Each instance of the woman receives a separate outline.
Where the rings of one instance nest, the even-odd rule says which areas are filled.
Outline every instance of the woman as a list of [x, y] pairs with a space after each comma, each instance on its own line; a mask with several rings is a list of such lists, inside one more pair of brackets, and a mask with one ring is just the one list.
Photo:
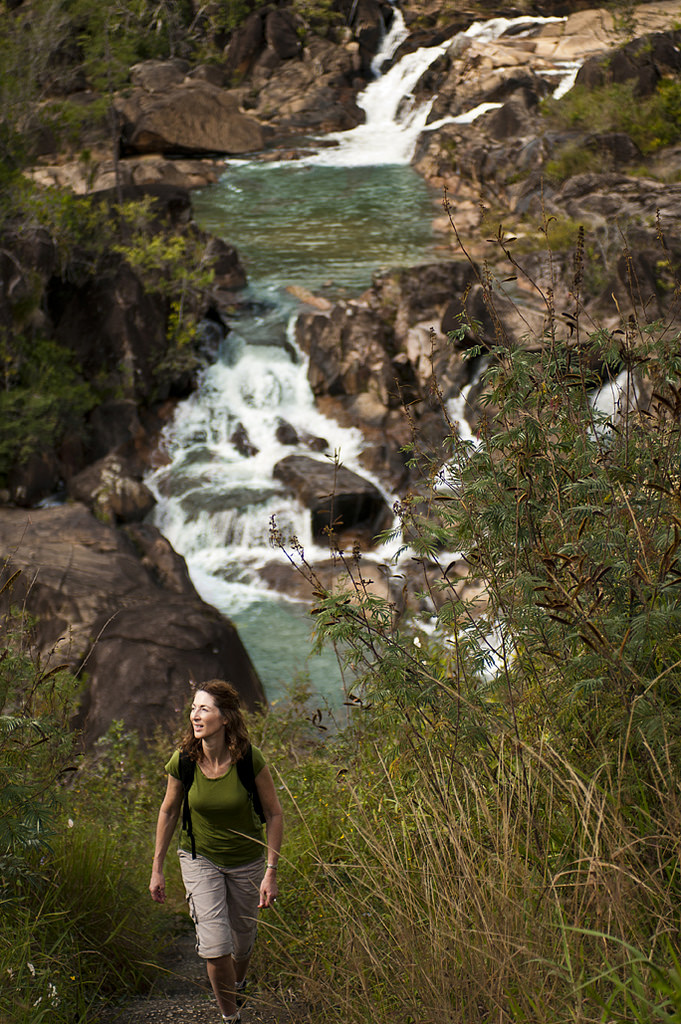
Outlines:
[[[257, 909], [271, 907], [277, 898], [277, 867], [283, 832], [282, 811], [270, 773], [259, 750], [251, 746], [235, 688], [221, 680], [211, 680], [196, 691], [190, 713], [190, 724], [180, 748], [195, 764], [188, 800], [196, 857], [192, 856], [192, 838], [183, 830], [178, 853], [190, 911], [196, 927], [198, 955], [206, 960], [208, 976], [225, 1023], [237, 1024], [241, 1019], [237, 1009], [237, 992], [242, 991], [255, 938]], [[164, 861], [183, 805], [184, 789], [180, 773], [180, 751], [176, 751], [164, 768], [168, 772], [167, 788], [158, 817], [153, 868], [149, 887], [153, 900], [162, 903], [165, 899]], [[255, 784], [265, 818], [266, 836], [235, 765], [251, 748]]]

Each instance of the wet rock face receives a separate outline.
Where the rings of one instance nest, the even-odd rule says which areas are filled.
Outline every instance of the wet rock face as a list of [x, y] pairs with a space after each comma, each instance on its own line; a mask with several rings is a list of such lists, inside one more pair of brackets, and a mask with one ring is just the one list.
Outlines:
[[190, 694], [190, 682], [217, 677], [228, 678], [237, 688], [246, 708], [266, 702], [262, 686], [231, 622], [199, 598], [190, 582], [184, 562], [152, 525], [135, 524], [122, 531], [100, 522], [84, 506], [76, 504], [59, 508], [34, 510], [29, 514], [17, 509], [0, 509], [0, 547], [11, 555], [3, 567], [2, 583], [18, 569], [22, 572], [11, 592], [7, 591], [0, 600], [23, 603], [28, 613], [37, 617], [35, 637], [44, 665], [68, 664], [73, 671], [81, 673], [86, 683], [78, 723], [87, 746], [103, 734], [115, 718], [148, 737], [159, 727], [174, 729]]

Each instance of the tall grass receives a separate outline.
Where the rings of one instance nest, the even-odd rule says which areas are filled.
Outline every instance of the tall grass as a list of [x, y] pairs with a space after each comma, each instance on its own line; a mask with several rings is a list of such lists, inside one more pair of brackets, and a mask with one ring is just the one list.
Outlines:
[[[402, 534], [423, 571], [425, 594], [405, 583], [406, 608], [430, 605], [427, 624], [372, 593], [360, 553], [334, 552], [348, 573], [342, 588], [327, 590], [294, 543], [291, 559], [315, 586], [317, 638], [342, 644], [347, 668], [355, 673], [356, 722], [300, 768], [286, 765], [291, 828], [280, 916], [268, 929], [267, 946], [278, 972], [306, 993], [310, 1021], [442, 1024], [529, 1022], [539, 1024], [680, 1021], [679, 937], [681, 776], [681, 519], [678, 512], [681, 447], [681, 340], [676, 322], [649, 324], [630, 252], [624, 254], [632, 292], [619, 329], [601, 330], [584, 313], [585, 233], [578, 231], [567, 309], [555, 309], [558, 282], [524, 282], [546, 304], [542, 336], [516, 338], [496, 309], [500, 278], [524, 275], [500, 228], [499, 250], [512, 266], [478, 272], [487, 325], [463, 322], [451, 339], [488, 366], [479, 383], [482, 421], [476, 440], [463, 440], [454, 428], [437, 452], [425, 452], [416, 434], [411, 465], [423, 468], [422, 490], [401, 504]], [[594, 398], [617, 379], [616, 401], [604, 412]]]
[[0, 907], [0, 1019], [21, 1024], [38, 1024], [43, 1021], [66, 1022], [94, 1020], [95, 1008], [107, 999], [147, 988], [155, 976], [154, 959], [158, 954], [159, 940], [151, 920], [152, 913], [135, 882], [135, 874], [120, 857], [115, 840], [96, 824], [88, 824], [87, 830], [70, 829], [53, 842], [51, 850], [34, 866], [34, 875], [13, 895], [6, 893]]
[[376, 740], [363, 740], [354, 754], [352, 767], [334, 777], [328, 749], [318, 755], [317, 776], [325, 770], [326, 801], [322, 802], [309, 765], [288, 777], [291, 827], [278, 918], [265, 926], [266, 976], [285, 978], [306, 997], [310, 1021], [417, 1021], [421, 1024], [468, 1024], [475, 1021], [596, 1022], [632, 1020], [632, 1005], [648, 1020], [664, 1020], [669, 1004], [661, 979], [679, 999], [680, 990], [672, 953], [677, 948], [681, 804], [667, 784], [669, 766], [656, 765], [654, 784], [646, 783], [636, 804], [623, 800], [609, 766], [587, 778], [551, 747], [503, 748], [493, 772], [481, 759], [457, 766], [438, 743], [430, 743], [428, 759], [386, 761]]
[[156, 915], [146, 890], [151, 852], [152, 804], [158, 805], [163, 772], [155, 750], [143, 751], [134, 735], [126, 734], [118, 724], [87, 758], [80, 757], [69, 724], [80, 687], [61, 665], [49, 671], [30, 655], [30, 622], [10, 611], [5, 619], [5, 649], [0, 654], [0, 1020], [20, 1024], [75, 1024], [96, 1019], [97, 1008], [105, 1001], [148, 989], [154, 978], [165, 933], [173, 919]]

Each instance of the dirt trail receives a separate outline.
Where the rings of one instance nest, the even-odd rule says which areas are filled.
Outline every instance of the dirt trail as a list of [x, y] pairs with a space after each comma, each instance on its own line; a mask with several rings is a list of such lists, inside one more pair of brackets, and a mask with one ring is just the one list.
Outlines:
[[[121, 1006], [108, 1006], [97, 1018], [97, 1024], [220, 1024], [221, 1017], [207, 979], [204, 965], [195, 952], [195, 939], [193, 933], [180, 937], [174, 944], [165, 964], [165, 970], [151, 994]], [[276, 1002], [274, 997], [266, 997], [255, 991], [240, 1009], [243, 1024], [291, 1024], [302, 1019], [293, 1002], [281, 996]]]

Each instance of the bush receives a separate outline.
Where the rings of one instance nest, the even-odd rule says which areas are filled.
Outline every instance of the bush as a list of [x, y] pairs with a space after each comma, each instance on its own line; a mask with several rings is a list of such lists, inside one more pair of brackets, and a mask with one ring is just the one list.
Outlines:
[[[308, 994], [313, 1020], [418, 1020], [581, 1021], [668, 1020], [681, 994], [678, 970], [678, 768], [681, 749], [681, 519], [677, 510], [681, 453], [681, 348], [678, 330], [631, 315], [616, 331], [582, 330], [578, 286], [585, 269], [583, 232], [577, 240], [569, 333], [548, 292], [544, 336], [510, 339], [497, 317], [496, 345], [467, 351], [486, 366], [479, 385], [489, 414], [475, 440], [463, 441], [454, 430], [440, 450], [428, 453], [414, 437], [412, 459], [424, 469], [423, 494], [403, 501], [400, 510], [402, 537], [422, 567], [426, 589], [406, 606], [427, 598], [433, 611], [420, 618], [403, 614], [373, 593], [359, 552], [335, 554], [348, 571], [344, 585], [329, 592], [294, 547], [291, 558], [315, 586], [317, 639], [342, 644], [358, 717], [355, 730], [300, 768], [288, 766], [290, 836], [281, 919], [268, 935], [271, 954]], [[494, 292], [483, 276], [485, 300], [494, 320]], [[477, 329], [462, 319], [458, 342]], [[611, 408], [601, 400], [613, 388]]]
[[621, 132], [629, 135], [644, 155], [649, 155], [666, 146], [672, 145], [681, 138], [681, 81], [663, 78], [653, 96], [642, 98], [635, 95], [633, 83], [607, 85], [592, 89], [576, 85], [561, 98], [543, 100], [541, 110], [550, 121], [559, 127], [578, 130], [590, 134]]
[[[31, 623], [19, 614], [8, 614], [4, 623], [5, 644], [0, 657], [0, 1019], [23, 1024], [72, 1024], [91, 1020], [93, 1008], [111, 996], [148, 988], [157, 973], [155, 968], [169, 918], [159, 917], [145, 891], [153, 841], [152, 805], [158, 806], [162, 767], [146, 760], [137, 743], [115, 729], [96, 762], [77, 756], [77, 737], [70, 727], [76, 707], [80, 684], [61, 666], [43, 667], [31, 653]], [[127, 788], [120, 784], [123, 769], [128, 776]], [[12, 581], [3, 588], [7, 597]]]
[[58, 1024], [92, 1020], [93, 1009], [110, 998], [146, 989], [157, 974], [155, 966], [160, 943], [150, 901], [144, 900], [131, 867], [102, 823], [90, 822], [64, 829], [43, 858], [34, 864], [35, 878], [0, 906], [0, 1015], [4, 1020], [33, 1024], [46, 1020]]

